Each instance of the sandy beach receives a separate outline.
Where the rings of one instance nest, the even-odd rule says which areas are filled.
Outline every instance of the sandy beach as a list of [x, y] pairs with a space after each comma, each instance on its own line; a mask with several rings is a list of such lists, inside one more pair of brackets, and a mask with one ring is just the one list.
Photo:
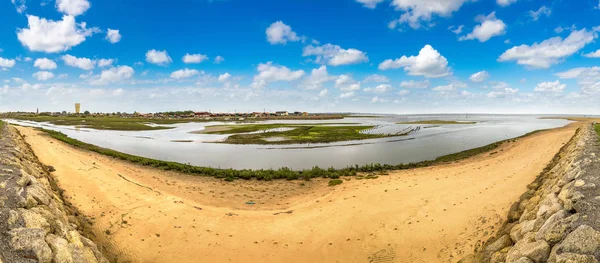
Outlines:
[[53, 174], [68, 200], [93, 222], [92, 226], [97, 239], [122, 262], [415, 262], [455, 262], [495, 233], [512, 204], [574, 134], [579, 124], [574, 123], [562, 128], [540, 132], [507, 144], [491, 153], [486, 153], [455, 163], [425, 168], [392, 172], [387, 176], [366, 180], [352, 179], [334, 187], [327, 186], [328, 180], [259, 182], [239, 180], [232, 182], [147, 168], [78, 149], [53, 139], [31, 128], [18, 127], [42, 163], [55, 167]]

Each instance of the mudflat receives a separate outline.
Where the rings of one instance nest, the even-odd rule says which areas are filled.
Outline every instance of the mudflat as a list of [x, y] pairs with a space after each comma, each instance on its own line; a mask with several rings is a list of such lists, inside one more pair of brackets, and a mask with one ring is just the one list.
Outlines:
[[93, 222], [93, 230], [98, 240], [121, 261], [146, 262], [455, 262], [493, 234], [504, 220], [510, 206], [551, 160], [561, 147], [571, 139], [580, 123], [574, 123], [565, 127], [537, 133], [504, 145], [494, 151], [450, 164], [394, 172], [376, 179], [346, 181], [334, 187], [327, 186], [328, 180], [262, 182], [257, 180], [227, 182], [211, 178], [187, 175], [139, 166], [76, 148], [55, 140], [32, 128], [18, 127], [42, 163], [54, 166], [56, 170], [52, 174], [64, 190], [66, 198]]

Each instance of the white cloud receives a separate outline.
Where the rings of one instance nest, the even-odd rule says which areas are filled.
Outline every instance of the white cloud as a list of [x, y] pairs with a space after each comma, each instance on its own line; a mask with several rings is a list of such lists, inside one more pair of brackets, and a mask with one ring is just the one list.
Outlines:
[[135, 72], [134, 69], [128, 66], [120, 66], [116, 67], [113, 67], [109, 69], [103, 70], [99, 77], [91, 81], [91, 85], [105, 85], [111, 83], [119, 82], [124, 80], [129, 79], [133, 76]]
[[359, 82], [355, 81], [351, 76], [344, 74], [338, 76], [335, 80], [335, 84], [334, 86], [342, 91], [348, 92], [349, 91], [356, 91], [360, 90], [361, 86]]
[[485, 42], [491, 38], [495, 36], [504, 35], [506, 32], [506, 24], [502, 20], [495, 18], [495, 12], [493, 12], [487, 16], [480, 15], [476, 17], [476, 21], [481, 23], [475, 27], [472, 32], [466, 35], [459, 38], [459, 41], [477, 39], [481, 42]]
[[11, 68], [16, 64], [16, 61], [13, 59], [7, 59], [0, 57], [0, 68], [4, 69]]
[[203, 54], [191, 54], [187, 53], [182, 59], [183, 62], [187, 64], [197, 64], [209, 59], [209, 57]]
[[451, 27], [447, 28], [455, 34], [459, 34], [463, 32], [462, 31], [464, 27], [464, 25], [461, 25], [455, 28], [454, 26], [449, 26]]
[[187, 69], [178, 70], [171, 73], [170, 77], [174, 79], [178, 79], [189, 78], [193, 76], [199, 75], [200, 73], [198, 70], [192, 69], [193, 70], [189, 69], [185, 68]]
[[363, 63], [368, 61], [368, 58], [365, 52], [355, 49], [343, 49], [339, 46], [330, 44], [326, 44], [321, 46], [317, 46], [309, 45], [304, 48], [302, 56], [317, 56], [315, 62], [320, 63], [325, 63], [332, 66], [348, 65], [353, 64]]
[[80, 74], [79, 78], [82, 79], [86, 79], [92, 76], [93, 75], [93, 71], [90, 71], [86, 73]]
[[585, 29], [571, 32], [569, 36], [563, 40], [561, 37], [555, 37], [545, 40], [540, 43], [535, 43], [531, 46], [525, 45], [516, 46], [506, 51], [499, 57], [498, 61], [510, 61], [515, 60], [519, 64], [534, 68], [549, 68], [551, 65], [560, 63], [562, 61], [567, 57], [572, 55], [580, 50], [586, 45], [594, 41], [597, 37], [597, 33], [592, 31], [588, 31]]
[[12, 4], [15, 6], [16, 10], [19, 14], [23, 13], [26, 9], [26, 0], [11, 0]]
[[216, 56], [214, 60], [215, 65], [216, 64], [219, 64], [223, 62], [224, 61], [226, 60], [221, 56]]
[[388, 84], [383, 84], [379, 85], [374, 88], [365, 88], [364, 91], [367, 92], [380, 93], [384, 93], [388, 92], [392, 90], [392, 86]]
[[544, 15], [548, 17], [551, 15], [552, 10], [549, 8], [545, 6], [542, 6], [536, 11], [531, 10], [529, 11], [529, 15], [533, 21], [537, 21], [542, 15]]
[[117, 88], [119, 89], [115, 89], [112, 94], [115, 96], [119, 96], [123, 94], [124, 92], [125, 91], [121, 88]]
[[17, 30], [17, 36], [19, 41], [31, 51], [41, 51], [49, 53], [63, 52], [71, 49], [71, 47], [76, 46], [85, 41], [86, 37], [91, 36], [96, 29], [86, 29], [86, 23], [81, 23], [77, 24], [73, 16], [64, 15], [61, 21], [54, 21], [41, 18], [32, 15], [28, 15], [28, 28]]
[[429, 87], [430, 86], [430, 82], [429, 80], [421, 81], [417, 81], [411, 80], [409, 81], [403, 81], [400, 83], [400, 87], [405, 88], [409, 88], [424, 89]]
[[590, 58], [600, 58], [600, 49], [598, 50], [597, 51], [585, 54], [583, 56]]
[[90, 7], [90, 3], [86, 0], [56, 0], [56, 6], [58, 10], [59, 11], [63, 13], [68, 15], [77, 16], [82, 14], [86, 12]]
[[368, 76], [363, 80], [363, 83], [374, 82], [382, 83], [386, 83], [390, 81], [386, 76], [377, 74], [373, 74]]
[[349, 91], [351, 92], [342, 93], [340, 96], [340, 98], [349, 98], [354, 96], [355, 94], [355, 92], [353, 91]]
[[391, 5], [395, 7], [396, 9], [404, 12], [399, 19], [395, 20], [390, 23], [389, 27], [393, 29], [398, 25], [407, 23], [411, 27], [414, 29], [418, 29], [422, 26], [422, 22], [427, 22], [428, 25], [434, 15], [445, 17], [450, 17], [452, 13], [460, 9], [461, 5], [471, 0], [393, 0]]
[[488, 72], [484, 70], [476, 73], [472, 75], [471, 74], [470, 80], [475, 83], [480, 83], [484, 81], [490, 77], [488, 76], [490, 76]]
[[496, 90], [503, 90], [507, 88], [510, 88], [510, 86], [508, 83], [501, 81], [491, 81], [487, 84], [489, 85], [484, 86], [485, 89], [491, 89], [489, 88]]
[[371, 101], [371, 103], [385, 103], [389, 101], [390, 100], [382, 99], [381, 99], [376, 96], [377, 97], [374, 97]]
[[498, 0], [496, 1], [498, 5], [505, 7], [513, 3], [517, 2], [517, 0]]
[[43, 81], [48, 80], [52, 78], [54, 78], [54, 74], [50, 72], [46, 71], [41, 71], [34, 73], [33, 76], [34, 77], [38, 80]]
[[414, 76], [424, 76], [428, 78], [437, 78], [451, 75], [451, 71], [448, 66], [448, 62], [446, 58], [442, 56], [439, 52], [429, 45], [425, 45], [419, 52], [418, 56], [412, 56], [408, 57], [404, 56], [394, 60], [390, 59], [386, 60], [379, 64], [379, 69], [382, 70], [394, 69], [403, 67], [408, 74]]
[[68, 76], [68, 74], [62, 74], [58, 75], [57, 79], [66, 79]]
[[36, 59], [34, 63], [34, 67], [36, 67], [42, 70], [52, 70], [57, 68], [57, 64], [52, 60], [45, 58], [38, 58], [40, 59]]
[[380, 3], [384, 1], [385, 0], [357, 0], [355, 1], [363, 5], [364, 7], [372, 9], [376, 8], [376, 6]]
[[100, 59], [98, 62], [98, 66], [101, 67], [106, 67], [111, 66], [114, 62], [114, 60], [112, 59]]
[[544, 82], [537, 84], [535, 88], [534, 87], [534, 91], [539, 92], [541, 92], [562, 93], [566, 87], [566, 84], [561, 84], [559, 80], [552, 82]]
[[164, 51], [160, 51], [152, 49], [153, 50], [149, 50], [146, 54], [146, 61], [150, 63], [162, 66], [165, 66], [171, 63], [172, 61], [171, 57], [168, 54], [166, 50]]
[[251, 85], [252, 88], [261, 88], [265, 87], [268, 83], [272, 82], [281, 81], [291, 81], [296, 80], [304, 76], [305, 72], [302, 70], [293, 71], [288, 68], [284, 66], [280, 66], [274, 65], [271, 61], [266, 63], [261, 63], [257, 68], [258, 74], [254, 76], [253, 81]]
[[510, 44], [511, 43], [510, 39], [507, 39], [503, 42], [506, 44]]
[[292, 31], [291, 27], [285, 24], [281, 20], [273, 23], [266, 29], [266, 33], [267, 41], [272, 44], [286, 44], [288, 41], [293, 42], [299, 41], [301, 38], [293, 31]]
[[326, 82], [331, 81], [335, 79], [335, 77], [329, 75], [327, 71], [327, 67], [323, 64], [321, 67], [312, 70], [310, 76], [306, 77], [300, 84], [299, 87], [305, 89], [310, 90], [321, 89]]
[[115, 29], [111, 29], [109, 28], [108, 27], [107, 32], [105, 39], [114, 44], [114, 43], [118, 43], [121, 39], [121, 35], [119, 30]]
[[397, 94], [401, 96], [404, 96], [410, 94], [410, 91], [408, 90], [399, 90]]
[[327, 95], [328, 94], [328, 90], [326, 89], [324, 89], [320, 91], [319, 96], [319, 97], [323, 97]]
[[85, 70], [90, 70], [94, 68], [95, 68], [96, 61], [88, 58], [79, 58], [69, 55], [63, 55], [62, 59], [66, 65], [73, 67], [76, 67]]
[[494, 90], [486, 94], [487, 97], [492, 98], [500, 98], [516, 94], [516, 93], [520, 90], [515, 88], [511, 88], [509, 84], [504, 82], [491, 82], [491, 88]]
[[227, 81], [231, 78], [231, 74], [227, 73], [225, 73], [220, 75], [219, 74], [218, 80], [219, 82], [223, 82]]
[[444, 92], [454, 91], [460, 88], [467, 88], [467, 86], [465, 83], [461, 82], [453, 82], [447, 85], [443, 85], [437, 86], [432, 89], [433, 91]]
[[556, 73], [555, 75], [562, 79], [577, 79], [578, 85], [580, 86], [582, 93], [587, 94], [596, 94], [600, 93], [600, 69], [599, 65], [594, 67], [590, 67], [584, 68], [585, 67], [576, 68], [563, 72]]

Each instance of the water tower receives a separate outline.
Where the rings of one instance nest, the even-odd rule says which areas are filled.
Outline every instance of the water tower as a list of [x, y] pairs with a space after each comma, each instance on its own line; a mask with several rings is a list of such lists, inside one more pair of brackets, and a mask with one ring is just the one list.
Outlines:
[[76, 114], [80, 114], [81, 104], [79, 103], [75, 103], [75, 112]]

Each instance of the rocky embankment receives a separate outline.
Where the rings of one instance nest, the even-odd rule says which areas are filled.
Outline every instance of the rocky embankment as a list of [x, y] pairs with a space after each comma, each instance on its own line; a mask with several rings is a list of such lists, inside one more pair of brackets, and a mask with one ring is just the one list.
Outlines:
[[475, 255], [468, 256], [459, 262], [465, 263], [486, 262], [529, 263], [533, 262], [580, 263], [600, 262], [600, 144], [597, 135], [591, 125], [585, 125], [560, 152], [542, 174], [528, 187], [528, 191], [521, 196], [520, 201], [514, 204], [509, 211], [507, 223], [501, 228], [496, 237], [490, 240], [476, 251]]
[[81, 234], [85, 225], [76, 211], [64, 203], [58, 188], [48, 173], [49, 168], [40, 164], [30, 148], [14, 128], [0, 124], [0, 263], [39, 262], [108, 262], [93, 242]]

